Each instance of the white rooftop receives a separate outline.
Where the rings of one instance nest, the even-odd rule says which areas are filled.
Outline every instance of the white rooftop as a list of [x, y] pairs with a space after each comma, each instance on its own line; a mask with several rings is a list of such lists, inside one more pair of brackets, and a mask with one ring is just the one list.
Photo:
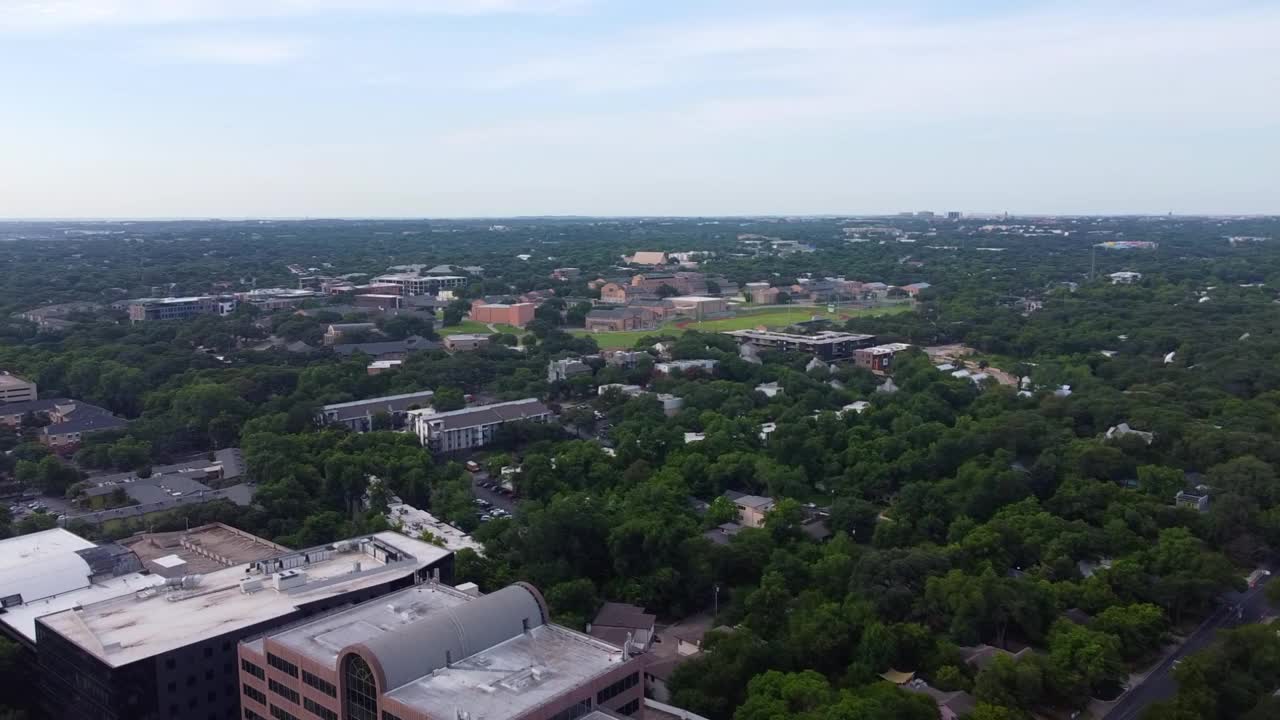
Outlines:
[[[161, 586], [44, 616], [43, 623], [111, 666], [117, 667], [162, 653], [208, 638], [285, 616], [308, 603], [385, 583], [407, 575], [448, 555], [449, 551], [390, 531], [353, 541], [345, 550], [343, 543], [291, 553], [283, 558], [297, 558], [306, 551], [314, 560], [296, 567], [307, 576], [304, 585], [278, 591], [272, 585], [272, 577], [253, 569], [265, 560], [232, 566], [202, 576], [194, 586]], [[263, 580], [261, 590], [242, 592], [239, 581], [247, 577]], [[408, 556], [404, 559], [386, 564], [381, 558], [388, 549]]]
[[403, 533], [411, 537], [417, 537], [424, 530], [443, 541], [446, 548], [452, 551], [471, 549], [480, 554], [484, 552], [483, 545], [461, 530], [440, 520], [428, 512], [404, 503], [390, 503], [388, 511], [388, 520], [401, 523]]
[[61, 528], [54, 529], [18, 536], [0, 541], [0, 598], [20, 594], [24, 603], [86, 587], [90, 584], [90, 566], [75, 552], [95, 547], [95, 544]]

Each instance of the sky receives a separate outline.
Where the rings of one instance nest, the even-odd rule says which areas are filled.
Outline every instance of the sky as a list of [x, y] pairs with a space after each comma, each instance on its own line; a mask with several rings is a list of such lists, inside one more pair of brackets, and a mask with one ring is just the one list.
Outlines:
[[915, 210], [1030, 213], [1280, 213], [1280, 2], [1249, 0], [865, 0], [0, 0], [0, 218], [295, 217], [438, 217], [543, 215], [855, 214]]

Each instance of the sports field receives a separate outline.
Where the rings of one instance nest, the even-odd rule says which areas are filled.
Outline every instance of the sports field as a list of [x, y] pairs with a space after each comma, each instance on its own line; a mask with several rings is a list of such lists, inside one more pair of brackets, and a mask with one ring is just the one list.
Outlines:
[[823, 307], [807, 306], [781, 306], [751, 311], [741, 311], [733, 317], [697, 322], [680, 320], [668, 323], [656, 329], [639, 331], [592, 333], [574, 330], [575, 334], [586, 335], [595, 339], [600, 348], [631, 348], [642, 337], [662, 334], [678, 335], [689, 330], [696, 330], [704, 332], [719, 332], [754, 328], [760, 326], [778, 328], [817, 318], [842, 321], [858, 317], [906, 312], [911, 309], [909, 305], [899, 305], [862, 309], [842, 308], [833, 313], [828, 313]]

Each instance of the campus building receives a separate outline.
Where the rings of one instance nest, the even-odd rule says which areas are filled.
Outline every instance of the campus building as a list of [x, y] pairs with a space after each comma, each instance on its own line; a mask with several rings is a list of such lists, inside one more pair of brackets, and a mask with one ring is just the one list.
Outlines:
[[129, 318], [132, 323], [166, 320], [180, 320], [203, 315], [215, 315], [226, 316], [235, 312], [239, 302], [234, 296], [192, 296], [172, 298], [144, 298], [130, 301], [128, 305]]
[[9, 403], [33, 401], [38, 399], [38, 392], [36, 383], [21, 378], [6, 371], [0, 371], [0, 404]]
[[903, 343], [891, 343], [856, 350], [854, 359], [856, 365], [878, 374], [884, 374], [890, 371], [894, 356], [899, 353], [911, 348], [911, 345]]
[[477, 300], [472, 303], [470, 314], [470, 319], [479, 323], [509, 325], [522, 328], [534, 319], [535, 303], [489, 303], [481, 300]]
[[465, 287], [468, 283], [468, 277], [455, 275], [441, 275], [423, 276], [410, 272], [389, 273], [373, 278], [372, 283], [384, 286], [394, 286], [398, 288], [401, 295], [408, 296], [434, 295], [443, 290], [448, 290]]
[[240, 683], [246, 720], [321, 718], [325, 720], [485, 720], [576, 720], [600, 708], [625, 716], [640, 715], [644, 685], [641, 660], [631, 658], [627, 650], [551, 623], [547, 604], [533, 587], [520, 582], [488, 595], [478, 596], [436, 583], [426, 583], [240, 644]]
[[[342, 606], [365, 601], [420, 583], [429, 576], [451, 576], [452, 552], [390, 531], [299, 551], [283, 551], [272, 545], [266, 557], [243, 564], [203, 543], [173, 541], [168, 549], [163, 541], [149, 551], [169, 553], [143, 561], [150, 572], [121, 592], [101, 598], [88, 595], [34, 620], [35, 649], [45, 714], [60, 720], [224, 720], [241, 717], [242, 681], [237, 646], [240, 641]], [[75, 567], [68, 559], [65, 571], [70, 578]], [[255, 546], [267, 542], [240, 539]]]
[[872, 346], [876, 336], [834, 331], [825, 331], [809, 335], [805, 335], [765, 330], [736, 330], [723, 333], [736, 338], [742, 343], [751, 345], [758, 349], [772, 349], [786, 351], [809, 353], [825, 361], [851, 358], [857, 349]]
[[447, 412], [438, 412], [433, 409], [415, 410], [409, 412], [411, 426], [423, 445], [433, 452], [451, 452], [484, 446], [493, 441], [500, 428], [508, 423], [518, 421], [531, 421], [544, 422], [550, 418], [551, 414], [548, 408], [538, 400], [531, 398], [522, 400], [483, 405]]

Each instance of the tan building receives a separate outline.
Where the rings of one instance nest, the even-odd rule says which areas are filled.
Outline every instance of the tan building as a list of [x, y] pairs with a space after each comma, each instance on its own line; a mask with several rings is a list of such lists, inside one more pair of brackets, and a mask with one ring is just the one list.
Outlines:
[[727, 304], [724, 299], [704, 296], [677, 296], [669, 299], [680, 314], [700, 320], [713, 316], [727, 313]]
[[590, 312], [586, 317], [585, 327], [588, 332], [612, 332], [649, 329], [656, 325], [654, 313], [648, 309], [636, 307], [597, 309]]
[[605, 283], [601, 288], [601, 301], [605, 303], [624, 304], [629, 300], [629, 294], [633, 295], [635, 291], [631, 289], [631, 286], [613, 282]]
[[509, 325], [522, 328], [534, 319], [536, 306], [532, 303], [517, 303], [513, 304], [493, 303], [486, 303], [481, 300], [473, 301], [470, 314], [470, 319], [477, 322]]
[[31, 382], [5, 371], [0, 371], [0, 404], [8, 403], [34, 401], [38, 399], [37, 384]]
[[626, 258], [627, 262], [634, 265], [643, 265], [658, 266], [666, 264], [667, 260], [665, 253], [656, 251], [640, 251], [631, 256]]

